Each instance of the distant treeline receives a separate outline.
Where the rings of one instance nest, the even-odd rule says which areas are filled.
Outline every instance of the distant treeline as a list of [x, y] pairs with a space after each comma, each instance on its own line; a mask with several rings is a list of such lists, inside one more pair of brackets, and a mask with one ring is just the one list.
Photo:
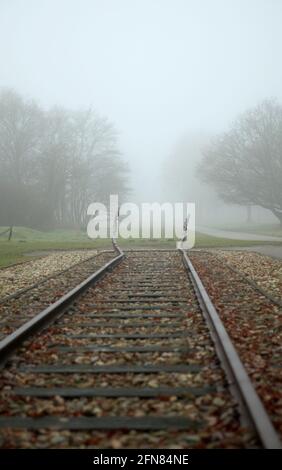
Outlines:
[[45, 111], [33, 101], [27, 100], [12, 90], [5, 90], [0, 93], [0, 225], [21, 225], [42, 229], [58, 227], [85, 227], [87, 220], [86, 211], [89, 203], [96, 201], [106, 202], [110, 193], [118, 194], [122, 198], [127, 192], [128, 169], [119, 152], [116, 129], [106, 118], [101, 117], [91, 109], [74, 111], [57, 108]]

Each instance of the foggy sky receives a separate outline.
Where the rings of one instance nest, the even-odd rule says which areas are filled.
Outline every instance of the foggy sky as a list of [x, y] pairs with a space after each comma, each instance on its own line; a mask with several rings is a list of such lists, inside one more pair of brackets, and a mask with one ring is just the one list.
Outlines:
[[282, 35], [282, 0], [0, 0], [0, 50], [1, 62], [0, 87], [13, 87], [22, 94], [33, 97], [46, 107], [57, 105], [76, 108], [92, 106], [115, 123], [121, 134], [120, 139], [121, 149], [132, 170], [133, 176], [132, 184], [139, 198], [149, 200], [158, 199], [158, 185], [153, 189], [153, 183], [157, 180], [162, 160], [166, 158], [183, 135], [199, 131], [210, 133], [224, 131], [237, 114], [265, 98], [275, 96], [282, 101], [282, 64], [281, 57]]

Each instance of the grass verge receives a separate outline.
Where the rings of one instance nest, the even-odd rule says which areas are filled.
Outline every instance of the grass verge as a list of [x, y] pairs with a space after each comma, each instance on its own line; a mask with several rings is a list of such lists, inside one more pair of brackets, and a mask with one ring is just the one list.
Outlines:
[[[7, 237], [0, 237], [0, 267], [3, 267], [33, 259], [37, 256], [41, 256], [43, 251], [56, 250], [95, 249], [111, 248], [111, 241], [107, 239], [105, 240], [90, 240], [85, 233], [77, 231], [56, 230], [51, 232], [42, 232], [23, 227], [16, 227], [13, 232], [13, 237], [11, 241], [7, 241]], [[281, 243], [234, 240], [222, 238], [218, 238], [197, 232], [195, 248], [228, 247], [234, 246], [238, 247], [268, 244], [274, 244], [281, 245]], [[132, 239], [126, 240], [120, 239], [119, 243], [121, 247], [130, 249], [141, 248], [175, 248], [177, 242], [172, 239]], [[0, 233], [5, 230], [5, 227], [0, 227]]]

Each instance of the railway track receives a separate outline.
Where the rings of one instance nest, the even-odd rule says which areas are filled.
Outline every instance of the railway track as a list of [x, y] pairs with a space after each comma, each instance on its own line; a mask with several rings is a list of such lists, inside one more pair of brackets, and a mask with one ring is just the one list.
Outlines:
[[[79, 266], [88, 261], [93, 259], [101, 253], [96, 253], [91, 256], [81, 261], [79, 261], [66, 268], [59, 271], [55, 271], [55, 272], [47, 276], [43, 276], [40, 280], [31, 284], [26, 287], [17, 290], [13, 292], [3, 296], [1, 296], [0, 301], [0, 305], [6, 302], [11, 299], [14, 299], [19, 297], [25, 293], [30, 291], [36, 288], [45, 283], [51, 279], [61, 276], [69, 271], [73, 271], [77, 265]], [[0, 268], [0, 270], [4, 270], [16, 267], [17, 266], [27, 265], [33, 262], [30, 260], [24, 263], [24, 261]]]
[[24, 289], [19, 290], [14, 293], [0, 299], [0, 341], [7, 335], [11, 333], [38, 313], [59, 298], [71, 288], [74, 287], [97, 269], [113, 258], [114, 254], [114, 250], [104, 250], [89, 258], [73, 265], [59, 272], [54, 273], [49, 276], [44, 278]]
[[[241, 271], [226, 261], [221, 259], [216, 260], [219, 265], [223, 265], [227, 267], [231, 272], [236, 274], [239, 279], [243, 280], [244, 283], [248, 283], [258, 294], [261, 294], [273, 304], [279, 306], [277, 307], [282, 307], [282, 300], [279, 298], [272, 295], [264, 289], [261, 287], [253, 280]], [[207, 251], [201, 250], [199, 251], [194, 251], [194, 255], [198, 254], [196, 253], [201, 253], [201, 255], [205, 254], [205, 257], [212, 257], [213, 253]]]
[[124, 255], [116, 246], [117, 256], [65, 296], [0, 342], [0, 357], [5, 365], [1, 373], [0, 432], [3, 447], [182, 447], [258, 447], [275, 448], [280, 447], [279, 439], [198, 276], [186, 254], [178, 251], [131, 251]]
[[278, 296], [274, 297], [240, 272], [215, 255], [193, 251], [190, 257], [216, 308], [243, 362], [246, 369], [278, 432], [282, 435], [282, 416], [281, 411], [282, 397], [281, 340], [281, 301]]

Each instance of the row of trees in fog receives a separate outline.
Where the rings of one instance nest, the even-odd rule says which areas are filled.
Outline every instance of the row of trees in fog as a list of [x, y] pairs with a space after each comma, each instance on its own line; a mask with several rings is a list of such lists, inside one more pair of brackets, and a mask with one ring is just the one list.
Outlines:
[[[248, 110], [236, 119], [228, 131], [214, 138], [208, 134], [200, 133], [189, 135], [181, 141], [165, 164], [164, 173], [164, 180], [166, 184], [166, 191], [178, 198], [190, 201], [197, 201], [197, 215], [204, 223], [204, 219], [201, 215], [202, 209], [206, 206], [210, 209], [217, 204], [216, 195], [224, 202], [247, 207], [249, 209], [253, 206], [259, 206], [272, 212], [282, 224], [282, 106], [275, 100], [266, 100], [253, 108]], [[210, 191], [209, 187], [213, 188], [214, 194]], [[200, 181], [207, 184], [199, 185]]]
[[96, 201], [106, 202], [110, 193], [115, 193], [122, 197], [128, 192], [127, 183], [128, 169], [118, 149], [117, 133], [114, 127], [109, 121], [90, 109], [75, 111], [56, 108], [44, 112], [36, 102], [25, 99], [12, 90], [4, 90], [0, 95], [0, 213], [1, 225], [23, 225], [40, 228], [65, 227], [80, 227], [85, 226], [87, 219], [86, 211], [89, 203]]
[[247, 111], [234, 122], [229, 131], [215, 138], [209, 147], [204, 151], [204, 155], [197, 172], [200, 179], [214, 187], [220, 197], [226, 202], [250, 206], [255, 205], [270, 210], [279, 220], [282, 225], [282, 106], [274, 100], [266, 100], [254, 108]]

